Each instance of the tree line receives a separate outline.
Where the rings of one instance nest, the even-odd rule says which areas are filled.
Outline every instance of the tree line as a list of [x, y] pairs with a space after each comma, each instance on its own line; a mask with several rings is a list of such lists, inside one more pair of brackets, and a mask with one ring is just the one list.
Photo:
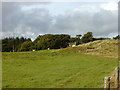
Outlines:
[[[40, 50], [48, 49], [48, 48], [52, 49], [56, 49], [65, 48], [69, 46], [69, 43], [73, 43], [76, 42], [76, 45], [83, 44], [81, 43], [86, 43], [97, 40], [102, 40], [107, 38], [94, 38], [92, 34], [92, 32], [88, 32], [82, 36], [81, 34], [77, 35], [75, 36], [77, 37], [71, 37], [70, 35], [64, 34], [55, 34], [57, 35], [50, 34], [40, 35], [33, 41], [32, 42], [31, 38], [17, 37], [16, 38], [12, 37], [2, 39], [2, 52], [15, 52], [13, 51], [18, 52], [25, 51]], [[113, 39], [117, 39], [120, 37], [118, 36], [114, 37], [113, 38]]]

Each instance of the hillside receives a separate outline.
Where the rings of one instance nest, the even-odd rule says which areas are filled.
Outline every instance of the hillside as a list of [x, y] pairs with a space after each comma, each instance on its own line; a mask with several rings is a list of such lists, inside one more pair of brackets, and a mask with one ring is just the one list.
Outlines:
[[[100, 41], [96, 41], [84, 44], [79, 45], [75, 47], [70, 47], [62, 49], [50, 50], [43, 50], [32, 52], [34, 51], [28, 52], [3, 52], [2, 55], [2, 82], [2, 87], [5, 88], [98, 88], [103, 87], [104, 83], [104, 77], [107, 76], [111, 76], [115, 68], [118, 64], [117, 53], [117, 40], [98, 40]], [[106, 58], [108, 57], [113, 57], [111, 58]], [[91, 55], [86, 55], [86, 54], [90, 54]]]
[[108, 39], [105, 39], [107, 40], [99, 40], [87, 43], [78, 45], [78, 46], [73, 47], [69, 47], [64, 49], [59, 50], [61, 53], [61, 51], [76, 52], [87, 54], [94, 55], [104, 56], [107, 57], [118, 58], [118, 40], [110, 39], [112, 40]]

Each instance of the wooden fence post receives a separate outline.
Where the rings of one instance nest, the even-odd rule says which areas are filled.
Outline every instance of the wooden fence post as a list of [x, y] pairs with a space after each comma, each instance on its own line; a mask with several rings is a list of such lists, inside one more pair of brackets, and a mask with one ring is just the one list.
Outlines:
[[110, 88], [110, 77], [105, 77], [104, 80], [104, 90], [109, 90]]
[[115, 88], [118, 88], [118, 67], [116, 67], [115, 70]]

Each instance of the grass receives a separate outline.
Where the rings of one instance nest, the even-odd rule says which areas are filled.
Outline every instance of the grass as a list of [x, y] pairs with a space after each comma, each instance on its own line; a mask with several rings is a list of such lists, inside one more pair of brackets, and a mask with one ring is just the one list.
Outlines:
[[103, 80], [105, 76], [110, 76], [112, 72], [117, 65], [118, 60], [116, 59], [118, 58], [109, 58], [100, 56], [88, 55], [83, 54], [76, 52], [56, 52], [59, 50], [40, 50], [42, 51], [28, 52], [13, 52], [15, 53], [9, 52], [3, 52], [2, 55], [2, 74], [3, 72], [2, 81], [2, 87], [5, 88], [98, 88], [103, 86], [104, 82], [104, 80]]
[[69, 52], [80, 52], [84, 54], [96, 55], [101, 56], [114, 58], [118, 58], [118, 40], [111, 39], [108, 39], [104, 40], [99, 40], [87, 43], [78, 45], [78, 46], [73, 47], [69, 47], [65, 49], [61, 49], [60, 52], [66, 51]]

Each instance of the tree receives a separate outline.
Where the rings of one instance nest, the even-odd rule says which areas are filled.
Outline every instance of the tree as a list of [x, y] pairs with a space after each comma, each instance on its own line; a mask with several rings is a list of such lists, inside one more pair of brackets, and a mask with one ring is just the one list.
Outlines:
[[8, 46], [8, 38], [4, 38], [6, 39], [2, 39], [2, 52], [8, 52], [9, 51]]
[[44, 35], [38, 40], [37, 45], [37, 49], [39, 50], [43, 49], [41, 50], [49, 48], [51, 49], [55, 49], [64, 48], [68, 46], [70, 37], [71, 36], [63, 34], [57, 35], [48, 34]]
[[33, 42], [31, 41], [24, 41], [26, 42], [22, 43], [20, 49], [17, 51], [32, 51], [33, 49]]
[[29, 39], [26, 39], [26, 41], [32, 41], [31, 38], [27, 38]]
[[34, 43], [37, 43], [42, 37], [42, 35], [39, 35], [34, 41]]
[[72, 43], [76, 42], [76, 37], [71, 37], [70, 40], [71, 44]]
[[79, 38], [83, 35], [80, 34], [78, 35], [76, 35], [76, 45], [82, 44], [81, 43], [81, 39]]
[[79, 38], [79, 40], [82, 35], [80, 34], [75, 36], [77, 37], [75, 38]]
[[22, 43], [26, 41], [31, 41], [31, 39], [29, 38], [27, 39], [23, 37], [19, 38], [19, 37], [14, 38], [12, 37], [13, 38], [10, 37], [8, 38], [6, 38], [2, 39], [2, 52], [12, 52], [13, 50], [13, 44], [14, 46], [14, 50], [17, 51], [19, 50], [17, 49], [20, 49]]
[[113, 39], [117, 40], [120, 39], [120, 35], [115, 36], [117, 37], [113, 37]]
[[81, 39], [83, 43], [87, 43], [88, 42], [93, 41], [93, 37], [92, 32], [88, 32], [85, 34], [84, 35]]

